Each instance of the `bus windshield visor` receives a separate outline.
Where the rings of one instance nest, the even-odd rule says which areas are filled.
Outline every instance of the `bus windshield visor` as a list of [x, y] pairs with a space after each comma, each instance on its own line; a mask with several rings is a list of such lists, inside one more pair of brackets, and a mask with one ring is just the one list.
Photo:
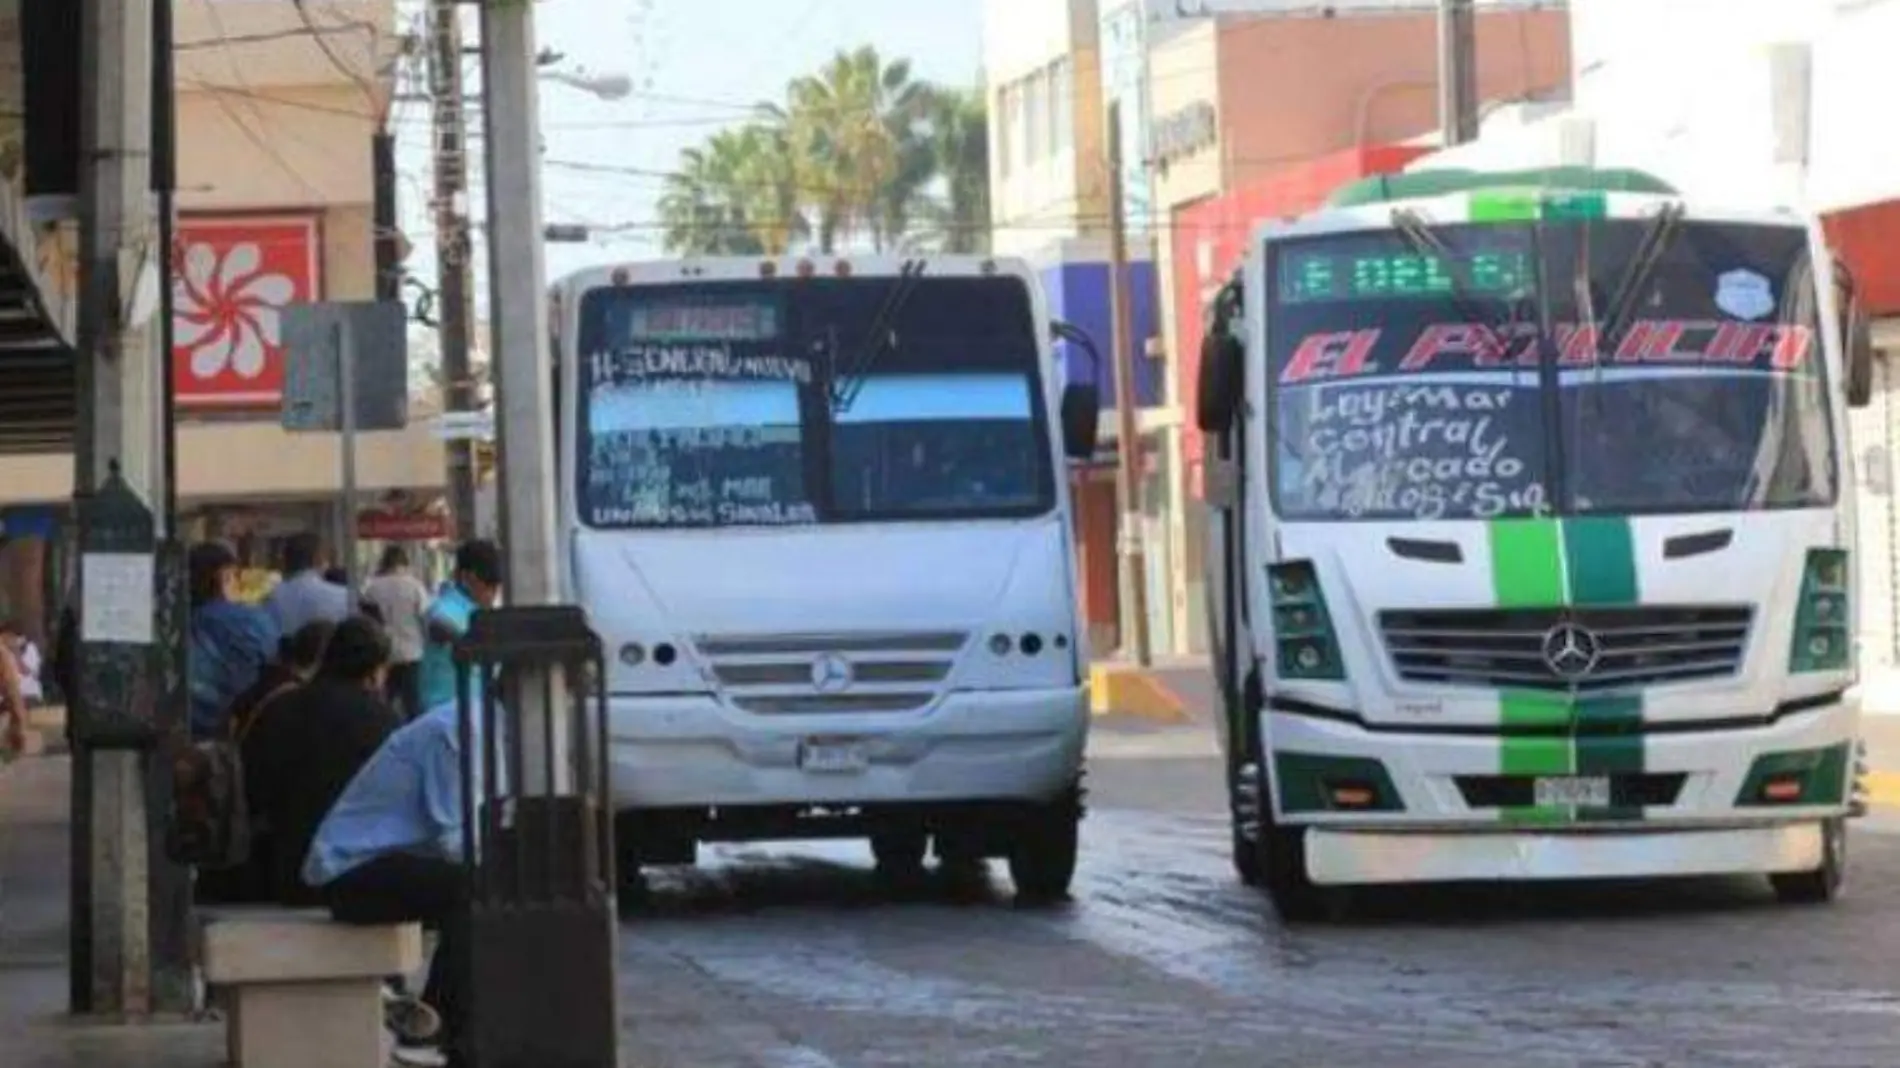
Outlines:
[[1015, 278], [924, 277], [787, 279], [595, 289], [581, 299], [579, 335], [578, 503], [583, 521], [597, 528], [747, 526], [925, 519], [1009, 518], [1041, 514], [1054, 506], [1054, 464], [1035, 325], [1026, 286]]
[[1273, 241], [1268, 259], [1272, 482], [1277, 513], [1289, 520], [1482, 519], [1559, 514], [1669, 514], [1823, 507], [1835, 501], [1837, 478], [1821, 325], [1806, 231], [1795, 226], [1596, 219], [1436, 226], [1429, 249], [1393, 230]]

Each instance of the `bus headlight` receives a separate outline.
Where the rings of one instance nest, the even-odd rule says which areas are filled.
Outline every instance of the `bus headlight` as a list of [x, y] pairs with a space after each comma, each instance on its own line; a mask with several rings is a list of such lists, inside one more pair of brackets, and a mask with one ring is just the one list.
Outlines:
[[1312, 563], [1302, 560], [1270, 565], [1268, 569], [1277, 655], [1277, 673], [1281, 678], [1303, 680], [1342, 680], [1346, 677], [1337, 639]]
[[1837, 549], [1813, 549], [1808, 552], [1797, 611], [1790, 661], [1790, 672], [1799, 673], [1843, 670], [1850, 665], [1851, 649], [1849, 630], [1848, 560], [1846, 551]]

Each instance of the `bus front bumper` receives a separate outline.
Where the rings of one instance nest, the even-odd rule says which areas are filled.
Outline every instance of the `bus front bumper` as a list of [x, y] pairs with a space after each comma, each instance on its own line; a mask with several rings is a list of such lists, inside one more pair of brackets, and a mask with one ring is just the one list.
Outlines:
[[[1049, 800], [1073, 785], [1081, 771], [1089, 721], [1087, 691], [1080, 686], [1062, 689], [949, 692], [920, 713], [882, 714], [758, 715], [737, 711], [711, 694], [610, 697], [610, 758], [615, 802], [622, 810], [757, 806], [850, 806], [936, 802]], [[808, 759], [814, 747], [845, 754], [846, 763], [816, 770]]]
[[1518, 881], [1716, 876], [1814, 871], [1822, 863], [1824, 844], [1820, 821], [1762, 826], [1690, 829], [1534, 832], [1359, 831], [1311, 827], [1304, 833], [1309, 877], [1319, 885], [1365, 885], [1427, 882]]

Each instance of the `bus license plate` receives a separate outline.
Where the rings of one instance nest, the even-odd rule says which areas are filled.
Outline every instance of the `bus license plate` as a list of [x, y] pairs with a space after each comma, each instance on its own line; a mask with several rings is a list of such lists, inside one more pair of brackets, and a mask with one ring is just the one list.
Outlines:
[[1609, 807], [1611, 802], [1610, 780], [1607, 776], [1590, 777], [1539, 777], [1534, 782], [1534, 804], [1538, 806]]
[[868, 754], [863, 742], [847, 739], [815, 738], [802, 741], [799, 752], [799, 764], [803, 770], [816, 773], [837, 774], [850, 774], [863, 772], [868, 766]]

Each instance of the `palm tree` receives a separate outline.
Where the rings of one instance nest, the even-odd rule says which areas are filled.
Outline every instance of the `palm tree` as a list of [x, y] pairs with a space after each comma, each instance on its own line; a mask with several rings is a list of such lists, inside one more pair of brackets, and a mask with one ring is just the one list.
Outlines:
[[[921, 184], [915, 177], [920, 160], [908, 156], [907, 147], [922, 119], [927, 88], [912, 78], [909, 61], [899, 60], [886, 64], [873, 47], [865, 46], [850, 52], [840, 51], [819, 73], [794, 80], [788, 88], [788, 105], [777, 113], [797, 160], [799, 174], [821, 253], [835, 253], [838, 243], [863, 230], [878, 248], [902, 235], [891, 226], [904, 223], [910, 198]], [[898, 195], [908, 184], [911, 193]]]
[[948, 252], [973, 253], [988, 251], [990, 220], [987, 110], [980, 90], [945, 90], [934, 93], [930, 115], [929, 144], [935, 173], [943, 180], [945, 197], [938, 217], [943, 249]]
[[748, 190], [744, 182], [747, 158], [741, 133], [723, 130], [702, 147], [684, 150], [679, 170], [668, 176], [659, 204], [665, 248], [670, 252], [689, 255], [758, 255], [764, 251], [763, 243], [751, 228], [748, 215]]

